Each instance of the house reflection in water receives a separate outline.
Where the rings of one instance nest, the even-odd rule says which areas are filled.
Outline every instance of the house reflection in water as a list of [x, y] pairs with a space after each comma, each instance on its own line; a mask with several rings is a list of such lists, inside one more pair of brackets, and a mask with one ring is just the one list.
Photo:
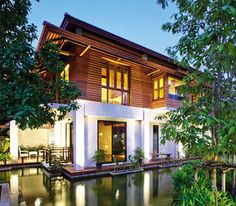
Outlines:
[[[76, 189], [76, 194], [81, 194], [75, 196], [76, 200], [77, 205], [93, 205], [95, 206], [102, 205], [106, 206], [111, 205], [127, 205], [131, 206], [142, 205], [171, 205], [172, 201], [172, 196], [173, 188], [172, 181], [170, 175], [178, 169], [164, 169], [160, 170], [150, 170], [143, 173], [139, 173], [115, 177], [107, 177], [83, 181], [73, 184]], [[82, 190], [82, 193], [77, 192]]]
[[150, 170], [144, 172], [114, 177], [107, 177], [71, 182], [63, 178], [50, 178], [43, 174], [42, 169], [33, 168], [29, 169], [25, 169], [6, 172], [1, 176], [1, 180], [5, 177], [5, 181], [10, 182], [11, 194], [11, 205], [17, 205], [24, 199], [27, 205], [34, 205], [38, 202], [38, 205], [58, 205], [56, 206], [65, 205], [75, 205], [79, 206], [88, 205], [98, 206], [100, 205], [104, 206], [113, 205], [127, 205], [131, 206], [142, 205], [171, 205], [172, 199], [172, 193], [173, 189], [172, 182], [170, 175], [175, 172], [177, 168], [168, 169]]

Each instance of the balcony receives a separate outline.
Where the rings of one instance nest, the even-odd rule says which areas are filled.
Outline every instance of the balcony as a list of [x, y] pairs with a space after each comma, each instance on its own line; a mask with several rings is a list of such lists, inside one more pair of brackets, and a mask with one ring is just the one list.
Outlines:
[[179, 100], [179, 101], [183, 99], [183, 97], [179, 95], [173, 94], [168, 94], [168, 98], [174, 100]]

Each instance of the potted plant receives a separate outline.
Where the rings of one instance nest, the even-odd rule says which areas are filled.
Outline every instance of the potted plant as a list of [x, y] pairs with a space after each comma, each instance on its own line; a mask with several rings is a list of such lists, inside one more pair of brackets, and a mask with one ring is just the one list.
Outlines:
[[139, 161], [139, 165], [143, 164], [142, 163], [143, 158], [144, 160], [144, 154], [143, 150], [139, 147], [137, 147], [134, 152], [134, 158], [138, 163]]
[[95, 163], [96, 161], [96, 167], [97, 169], [101, 169], [102, 168], [102, 164], [105, 160], [105, 151], [100, 149], [96, 151], [95, 152], [95, 153], [93, 157], [92, 158]]

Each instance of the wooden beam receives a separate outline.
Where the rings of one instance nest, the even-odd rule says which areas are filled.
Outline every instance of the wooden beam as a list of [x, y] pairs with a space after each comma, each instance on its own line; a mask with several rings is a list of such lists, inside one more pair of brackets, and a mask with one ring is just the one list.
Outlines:
[[159, 71], [161, 70], [159, 69], [156, 70], [147, 74], [147, 76], [149, 76], [158, 72]]
[[177, 72], [176, 70], [156, 63], [155, 62], [147, 61], [143, 60], [141, 57], [134, 55], [130, 53], [106, 44], [81, 36], [59, 28], [53, 25], [47, 25], [47, 31], [49, 32], [53, 32], [62, 36], [72, 41], [78, 42], [84, 45], [90, 45], [95, 49], [114, 55], [125, 60], [128, 60], [141, 65], [142, 66], [148, 67], [150, 69], [155, 70], [158, 68], [161, 70], [165, 71], [172, 74], [176, 74]]
[[88, 50], [89, 48], [90, 50], [91, 45], [89, 45], [78, 55], [82, 57]]
[[60, 49], [60, 54], [66, 56], [73, 56], [74, 54], [73, 53], [61, 50]]
[[107, 61], [112, 62], [112, 63], [126, 66], [128, 66], [130, 65], [117, 61], [107, 58], [103, 57], [101, 58]]

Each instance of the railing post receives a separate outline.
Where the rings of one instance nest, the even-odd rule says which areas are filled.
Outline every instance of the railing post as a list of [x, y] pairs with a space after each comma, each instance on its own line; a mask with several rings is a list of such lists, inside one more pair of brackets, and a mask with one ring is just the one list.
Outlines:
[[222, 171], [221, 178], [221, 186], [222, 192], [226, 192], [226, 172], [224, 171]]
[[51, 166], [51, 149], [49, 149], [49, 166]]
[[236, 193], [235, 190], [235, 184], [236, 174], [236, 170], [235, 168], [232, 172], [232, 181], [231, 185], [232, 195], [234, 198], [236, 194], [234, 193]]
[[64, 147], [62, 148], [63, 156], [63, 162], [65, 159], [64, 156], [65, 158], [64, 151]]

